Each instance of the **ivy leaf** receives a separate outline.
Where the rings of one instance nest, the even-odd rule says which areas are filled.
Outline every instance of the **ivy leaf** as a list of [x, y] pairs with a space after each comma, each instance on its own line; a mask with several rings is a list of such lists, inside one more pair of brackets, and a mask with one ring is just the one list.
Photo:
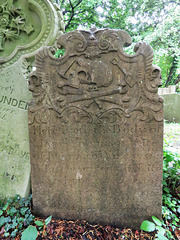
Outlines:
[[22, 234], [21, 240], [35, 240], [36, 239], [38, 235], [38, 231], [37, 231], [36, 227], [30, 225]]
[[164, 236], [165, 235], [160, 234], [156, 234], [156, 237], [158, 237], [154, 239], [161, 240], [167, 240], [169, 239]]
[[156, 225], [161, 226], [162, 226], [162, 222], [157, 218], [154, 216], [152, 216], [152, 218]]
[[170, 189], [166, 187], [164, 187], [163, 190], [168, 193], [170, 193]]
[[15, 226], [18, 226], [18, 223], [13, 219], [12, 229], [13, 227], [13, 229], [17, 227]]
[[16, 237], [18, 230], [19, 229], [14, 229], [16, 230], [12, 231], [11, 236], [12, 237]]
[[146, 220], [142, 222], [140, 229], [148, 232], [152, 232], [155, 231], [156, 227], [155, 229], [155, 224], [147, 220]]
[[8, 237], [10, 235], [7, 231], [4, 235], [6, 237]]
[[160, 234], [164, 235], [166, 231], [163, 227], [157, 226], [156, 227], [157, 231], [158, 229], [158, 234]]
[[9, 213], [11, 217], [12, 216], [17, 212], [17, 209], [13, 207], [9, 209]]
[[5, 223], [7, 223], [11, 222], [11, 217], [9, 216], [4, 218]]
[[8, 202], [3, 208], [4, 211], [6, 211], [9, 205]]
[[6, 223], [5, 228], [6, 233], [7, 232], [11, 229], [12, 229], [12, 224]]
[[18, 224], [19, 223], [24, 221], [24, 218], [20, 217], [18, 218], [17, 219]]
[[29, 208], [21, 208], [20, 211], [20, 213], [24, 216], [26, 212], [28, 209]]
[[0, 227], [4, 225], [5, 221], [5, 220], [4, 216], [1, 216], [0, 221]]

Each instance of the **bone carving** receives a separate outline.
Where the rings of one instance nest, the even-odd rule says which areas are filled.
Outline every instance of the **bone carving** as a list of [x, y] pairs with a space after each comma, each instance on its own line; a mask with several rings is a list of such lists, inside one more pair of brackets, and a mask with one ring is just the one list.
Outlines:
[[65, 53], [62, 57], [56, 58], [53, 55], [54, 49], [46, 47], [39, 51], [36, 57], [36, 71], [31, 74], [29, 81], [30, 82], [29, 89], [33, 94], [33, 98], [28, 108], [36, 120], [38, 114], [38, 110], [45, 111], [48, 109], [52, 109], [56, 112], [57, 116], [61, 119], [71, 113], [78, 112], [76, 119], [80, 122], [81, 116], [86, 116], [91, 121], [99, 121], [104, 116], [113, 116], [113, 120], [118, 118], [125, 119], [131, 117], [149, 122], [153, 119], [161, 122], [163, 118], [162, 113], [163, 102], [162, 98], [158, 96], [158, 88], [161, 84], [161, 73], [160, 69], [152, 64], [153, 58], [153, 51], [150, 45], [143, 42], [136, 44], [133, 55], [129, 55], [124, 52], [123, 47], [131, 45], [131, 38], [125, 31], [121, 30], [99, 29], [94, 28], [87, 31], [83, 30], [77, 30], [61, 35], [57, 41], [57, 47], [65, 49]]

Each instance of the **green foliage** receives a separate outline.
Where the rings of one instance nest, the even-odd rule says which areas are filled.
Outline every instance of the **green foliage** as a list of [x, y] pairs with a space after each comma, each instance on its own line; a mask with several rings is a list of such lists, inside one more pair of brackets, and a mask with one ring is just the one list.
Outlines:
[[152, 218], [156, 225], [161, 227], [162, 226], [162, 222], [157, 218], [154, 216], [152, 216]]
[[75, 29], [77, 29], [80, 24], [84, 27], [89, 27], [93, 24], [94, 24], [98, 27], [102, 27], [102, 26], [99, 20], [99, 15], [97, 9], [100, 5], [101, 7], [102, 1], [100, 0], [85, 0], [87, 1], [79, 0], [60, 0], [59, 3], [64, 16], [64, 20], [66, 25], [65, 27], [66, 31], [71, 31]]
[[36, 239], [38, 235], [38, 231], [37, 231], [36, 227], [30, 225], [22, 234], [21, 240], [35, 240]]
[[168, 147], [165, 147], [164, 150], [163, 172], [163, 217], [166, 223], [166, 221], [168, 221], [173, 230], [179, 225], [180, 221], [180, 200], [178, 200], [180, 197], [180, 160], [179, 155], [170, 151], [169, 151]]
[[[22, 237], [21, 240], [35, 240], [38, 234], [38, 232], [36, 228], [37, 227], [31, 226], [30, 226], [22, 233]], [[47, 230], [47, 228], [51, 221], [52, 217], [53, 216], [49, 216], [49, 217], [42, 222], [43, 221], [35, 221], [35, 223], [37, 226], [39, 231], [42, 231], [43, 229], [43, 236], [46, 236], [47, 234], [48, 233], [44, 230]]]
[[66, 31], [70, 31], [79, 28], [84, 28], [86, 29], [94, 25], [99, 28], [105, 28], [122, 29], [128, 32], [132, 37], [134, 41], [145, 41], [153, 47], [155, 54], [155, 58], [154, 63], [162, 68], [162, 76], [163, 86], [173, 84], [177, 81], [177, 77], [180, 72], [180, 44], [179, 40], [180, 22], [180, 7], [178, 1], [162, 0], [120, 0], [106, 0], [108, 1], [100, 0], [53, 0], [62, 7], [61, 8], [66, 26]]
[[[179, 228], [180, 224], [180, 156], [175, 152], [171, 146], [173, 145], [172, 140], [176, 139], [180, 136], [179, 132], [180, 128], [180, 124], [170, 124], [165, 122], [165, 137], [164, 141], [163, 164], [163, 197], [162, 204], [163, 202], [162, 211], [163, 222], [153, 216], [153, 222], [145, 220], [141, 225], [141, 229], [150, 232], [157, 231], [156, 237], [155, 239], [163, 240], [164, 239], [174, 239], [174, 238], [171, 232], [174, 232], [176, 228]], [[176, 127], [177, 133], [173, 132]], [[163, 237], [165, 233], [166, 237]]]
[[166, 230], [167, 229], [163, 228], [163, 222], [162, 222], [157, 218], [154, 216], [152, 216], [152, 221], [153, 219], [154, 223], [147, 220], [143, 221], [141, 225], [140, 229], [148, 232], [154, 232], [156, 230], [157, 232], [155, 238], [155, 239], [160, 240], [167, 240], [169, 239], [164, 236], [166, 232]]
[[170, 9], [170, 10], [167, 16], [164, 16], [164, 18], [162, 22], [158, 22], [155, 28], [150, 32], [148, 34], [144, 39], [144, 40], [152, 45], [155, 50], [155, 63], [159, 65], [161, 67], [162, 71], [162, 77], [164, 85], [170, 85], [175, 84], [178, 74], [178, 67], [180, 60], [180, 46], [179, 42], [180, 20], [180, 8], [179, 6], [175, 6]]
[[[161, 69], [161, 73], [163, 81], [163, 83], [162, 87], [165, 87], [166, 80], [168, 77], [170, 69], [172, 65], [173, 57], [169, 55], [168, 54], [166, 50], [162, 48], [158, 48], [160, 49], [155, 50], [154, 63], [160, 67]], [[173, 82], [169, 83], [172, 85], [173, 85]]]
[[35, 223], [38, 227], [42, 228], [44, 225], [45, 224], [41, 221], [35, 221]]
[[31, 200], [32, 196], [31, 195], [28, 199], [22, 198], [21, 199], [19, 195], [17, 195], [14, 197], [2, 202], [0, 202], [0, 228], [4, 227], [4, 235], [5, 237], [9, 236], [14, 237], [25, 227], [29, 225], [33, 222], [34, 218], [32, 214], [30, 209], [31, 205]]
[[52, 217], [53, 216], [49, 216], [47, 219], [46, 218], [44, 222], [40, 221], [35, 221], [35, 223], [38, 227], [40, 231], [41, 229], [47, 227], [51, 221]]
[[51, 221], [52, 217], [53, 216], [49, 216], [45, 221], [44, 223], [46, 227], [47, 226], [48, 226]]
[[156, 227], [155, 224], [147, 220], [146, 220], [142, 222], [140, 229], [148, 232], [152, 232], [155, 231]]
[[[179, 135], [180, 125], [176, 123], [166, 123], [165, 121], [165, 133], [164, 142], [163, 163], [163, 197], [162, 202], [163, 204], [162, 211], [164, 223], [168, 226], [166, 227], [173, 230], [173, 231], [179, 226], [180, 226], [180, 194], [180, 157], [177, 152], [176, 154], [176, 149], [172, 148], [174, 141], [178, 141]], [[170, 239], [171, 235], [169, 231], [167, 233]], [[173, 131], [173, 129], [176, 129], [176, 132]]]
[[[31, 210], [31, 202], [32, 196], [30, 195], [29, 199], [22, 198], [21, 199], [19, 195], [17, 195], [13, 198], [11, 198], [4, 201], [0, 201], [0, 230], [2, 235], [3, 233], [5, 237], [9, 237], [14, 238], [26, 227], [25, 231], [23, 231], [21, 240], [31, 240], [36, 239], [38, 232], [36, 228], [36, 227], [29, 225], [34, 223], [38, 226], [38, 230], [47, 230], [48, 232], [48, 226], [51, 222], [52, 216], [50, 216], [46, 219], [43, 221], [36, 221], [34, 222], [35, 217], [32, 215]], [[43, 235], [46, 235], [46, 231], [44, 231]]]
[[55, 53], [55, 55], [54, 55], [56, 58], [61, 57], [64, 55], [65, 51], [65, 49], [58, 49]]

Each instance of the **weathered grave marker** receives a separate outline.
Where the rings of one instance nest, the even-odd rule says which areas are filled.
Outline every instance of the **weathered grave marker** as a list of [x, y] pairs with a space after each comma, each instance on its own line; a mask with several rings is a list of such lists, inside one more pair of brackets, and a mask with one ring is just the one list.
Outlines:
[[29, 142], [27, 116], [27, 106], [31, 96], [29, 91], [26, 77], [31, 70], [35, 53], [44, 45], [53, 44], [59, 32], [62, 23], [59, 17], [60, 12], [56, 11], [52, 4], [47, 0], [29, 0], [31, 1], [23, 0], [14, 1], [12, 0], [0, 0], [0, 166], [0, 199], [18, 194], [24, 197], [29, 194], [30, 182], [30, 169], [29, 146]]
[[51, 48], [45, 47], [36, 55], [36, 71], [32, 73], [29, 82], [29, 88], [33, 95], [33, 99], [29, 106], [29, 126], [32, 175], [33, 207], [36, 214], [47, 216], [51, 214], [55, 217], [70, 219], [85, 219], [91, 222], [121, 226], [140, 227], [141, 222], [153, 215], [161, 218], [161, 199], [163, 128], [163, 105], [162, 100], [157, 93], [158, 87], [161, 83], [160, 78], [160, 69], [152, 65], [153, 57], [153, 49], [145, 42], [136, 44], [134, 55], [127, 55], [122, 48], [131, 44], [131, 38], [125, 31], [105, 29], [90, 29], [90, 31], [75, 31], [64, 34], [57, 41], [58, 45], [65, 48], [65, 55], [56, 60], [51, 53]]

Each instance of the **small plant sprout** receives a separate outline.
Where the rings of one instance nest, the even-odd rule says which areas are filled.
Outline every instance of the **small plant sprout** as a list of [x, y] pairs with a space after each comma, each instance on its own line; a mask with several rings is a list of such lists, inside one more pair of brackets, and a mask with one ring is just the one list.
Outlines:
[[35, 223], [38, 227], [38, 229], [43, 231], [43, 236], [46, 236], [47, 234], [46, 229], [51, 221], [52, 217], [53, 216], [48, 216], [50, 217], [46, 218], [44, 222], [40, 221], [35, 221]]
[[40, 229], [44, 227], [44, 228], [48, 226], [51, 221], [52, 217], [53, 216], [49, 216], [47, 219], [46, 218], [44, 222], [40, 221], [35, 221], [35, 223]]

